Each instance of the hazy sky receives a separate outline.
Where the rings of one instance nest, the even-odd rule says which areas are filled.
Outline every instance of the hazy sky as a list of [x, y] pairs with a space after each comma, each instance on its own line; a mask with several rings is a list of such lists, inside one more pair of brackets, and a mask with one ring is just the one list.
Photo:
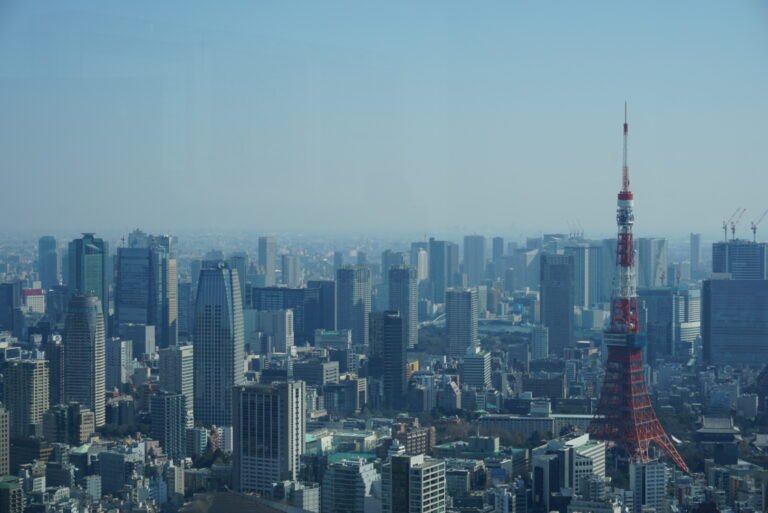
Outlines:
[[768, 5], [765, 1], [551, 2], [341, 2], [319, 1], [133, 2], [0, 0], [0, 231], [23, 229], [39, 231], [126, 229], [139, 226], [151, 231], [238, 229], [271, 231], [438, 232], [525, 235], [543, 231], [568, 231], [570, 223], [581, 223], [588, 236], [614, 232], [615, 195], [620, 183], [621, 129], [624, 99], [630, 103], [630, 159], [639, 235], [680, 234], [693, 230], [716, 236], [722, 219], [739, 206], [747, 207], [746, 222], [768, 206]]

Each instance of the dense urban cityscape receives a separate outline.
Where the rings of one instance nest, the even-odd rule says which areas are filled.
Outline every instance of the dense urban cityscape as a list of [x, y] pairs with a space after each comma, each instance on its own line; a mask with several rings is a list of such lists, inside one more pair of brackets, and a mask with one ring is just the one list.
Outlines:
[[137, 229], [115, 243], [90, 232], [66, 243], [50, 236], [0, 247], [0, 337], [4, 399], [0, 422], [0, 510], [12, 512], [63, 511], [265, 511], [329, 513], [472, 512], [484, 513], [765, 512], [768, 480], [768, 244], [756, 240], [763, 215], [751, 222], [753, 241], [736, 237], [742, 207], [723, 223], [723, 240], [714, 242], [708, 259], [700, 235], [691, 233], [688, 248], [670, 248], [665, 238], [633, 238], [634, 212], [627, 155], [628, 125], [625, 117], [623, 175], [617, 210], [618, 238], [589, 240], [582, 233], [547, 234], [520, 242], [467, 234], [461, 243], [433, 238], [382, 248], [374, 239], [346, 248], [307, 246], [268, 235], [230, 252], [200, 244], [183, 248], [173, 235], [151, 235]]
[[768, 507], [768, 153], [764, 151], [768, 106], [768, 4], [709, 0], [666, 2], [520, 2], [194, 1], [0, 0], [0, 513], [767, 513]]

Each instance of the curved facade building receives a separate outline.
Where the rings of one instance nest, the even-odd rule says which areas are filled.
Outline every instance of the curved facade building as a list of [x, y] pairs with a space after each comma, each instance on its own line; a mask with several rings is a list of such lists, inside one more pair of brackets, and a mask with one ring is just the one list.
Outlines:
[[105, 424], [105, 324], [101, 301], [95, 296], [87, 296], [75, 294], [69, 302], [66, 317], [63, 344], [64, 352], [64, 398], [66, 402], [77, 402], [92, 410], [95, 416], [95, 428]]
[[244, 337], [243, 316], [240, 287], [237, 271], [231, 268], [224, 262], [215, 262], [201, 269], [196, 300], [193, 342], [194, 380], [194, 408], [196, 424], [202, 426], [232, 426], [232, 402], [233, 386], [243, 384]]

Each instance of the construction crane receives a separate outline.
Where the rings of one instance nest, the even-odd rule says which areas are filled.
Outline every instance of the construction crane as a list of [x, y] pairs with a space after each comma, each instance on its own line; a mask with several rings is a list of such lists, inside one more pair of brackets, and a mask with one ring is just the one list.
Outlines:
[[756, 232], [759, 225], [766, 216], [768, 213], [768, 209], [767, 209], [755, 220], [751, 221], [750, 226], [751, 229], [753, 233], [753, 242], [756, 242]]
[[734, 219], [741, 209], [741, 207], [738, 207], [730, 217], [728, 220], [723, 220], [722, 227], [724, 231], [724, 238], [727, 242], [727, 234], [729, 223]]
[[730, 225], [731, 227], [732, 239], [735, 240], [735, 232], [736, 226], [739, 222], [746, 211], [746, 208], [742, 208], [738, 215], [737, 214], [736, 218], [731, 221]]

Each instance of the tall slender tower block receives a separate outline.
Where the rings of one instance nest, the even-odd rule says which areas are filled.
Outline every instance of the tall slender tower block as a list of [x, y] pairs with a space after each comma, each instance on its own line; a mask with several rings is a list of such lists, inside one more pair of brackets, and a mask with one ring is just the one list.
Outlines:
[[604, 334], [604, 340], [608, 350], [605, 377], [596, 415], [589, 427], [589, 432], [594, 438], [612, 442], [626, 450], [631, 461], [645, 463], [650, 460], [649, 450], [652, 443], [664, 451], [683, 471], [688, 472], [688, 468], [658, 420], [649, 396], [643, 370], [642, 339], [637, 336], [639, 329], [638, 308], [632, 227], [634, 223], [633, 206], [633, 194], [630, 190], [627, 154], [628, 127], [625, 104], [625, 121], [623, 127], [623, 154], [622, 187], [618, 195], [617, 221], [618, 231], [615, 280], [611, 308], [611, 324]]

